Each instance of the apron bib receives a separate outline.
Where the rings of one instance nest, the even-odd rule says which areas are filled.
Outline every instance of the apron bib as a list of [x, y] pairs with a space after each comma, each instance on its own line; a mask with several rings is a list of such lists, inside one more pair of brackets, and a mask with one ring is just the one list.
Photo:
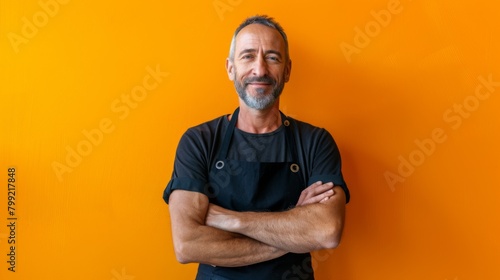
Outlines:
[[[238, 118], [239, 108], [236, 109], [225, 133], [221, 147], [216, 158], [217, 160], [210, 170], [209, 177], [212, 188], [211, 202], [227, 209], [238, 211], [282, 211], [294, 206], [298, 200], [305, 183], [298, 164], [296, 147], [290, 122], [281, 112], [282, 122], [285, 129], [285, 142], [287, 158], [291, 157], [291, 161], [281, 162], [254, 162], [233, 160], [227, 158], [231, 141]], [[265, 151], [271, 153], [275, 151]]]
[[[210, 186], [209, 191], [210, 202], [230, 210], [239, 211], [283, 211], [294, 207], [302, 191], [306, 186], [298, 163], [297, 150], [291, 124], [284, 114], [280, 112], [285, 132], [285, 146], [286, 154], [285, 159], [291, 160], [283, 162], [251, 162], [228, 159], [227, 157], [231, 141], [238, 118], [239, 108], [237, 108], [233, 114], [225, 134], [215, 162], [211, 167], [209, 173]], [[237, 268], [215, 267], [208, 265], [200, 264], [197, 280], [214, 279], [236, 279], [240, 280], [271, 279], [280, 279], [294, 264], [303, 265], [310, 261], [310, 254], [287, 254], [279, 258], [261, 263]], [[275, 151], [265, 151], [271, 153]]]

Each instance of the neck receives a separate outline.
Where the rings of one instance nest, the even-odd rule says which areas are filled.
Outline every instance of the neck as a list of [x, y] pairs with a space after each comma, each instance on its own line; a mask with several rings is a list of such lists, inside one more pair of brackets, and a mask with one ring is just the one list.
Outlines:
[[279, 99], [271, 107], [263, 110], [259, 110], [253, 109], [247, 106], [242, 102], [240, 100], [240, 109], [238, 119], [236, 126], [239, 129], [245, 132], [258, 134], [267, 133], [271, 132], [279, 128], [281, 124], [281, 116], [279, 110]]

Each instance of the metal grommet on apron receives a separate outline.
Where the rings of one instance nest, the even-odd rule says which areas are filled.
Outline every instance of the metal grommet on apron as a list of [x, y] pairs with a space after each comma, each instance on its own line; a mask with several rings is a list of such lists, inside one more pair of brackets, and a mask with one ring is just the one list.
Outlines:
[[291, 123], [287, 120], [284, 120], [283, 124], [288, 127], [290, 124]]
[[215, 167], [220, 170], [221, 169], [224, 167], [224, 161], [220, 160], [216, 162]]
[[293, 173], [297, 173], [300, 169], [298, 164], [293, 163], [292, 165], [291, 163], [290, 169]]

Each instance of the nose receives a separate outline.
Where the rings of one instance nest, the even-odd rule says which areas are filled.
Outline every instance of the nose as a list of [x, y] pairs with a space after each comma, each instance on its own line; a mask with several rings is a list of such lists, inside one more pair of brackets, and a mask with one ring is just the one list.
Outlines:
[[253, 75], [258, 77], [262, 77], [268, 74], [268, 70], [266, 61], [264, 57], [260, 55], [259, 55], [257, 59], [255, 59], [253, 64], [252, 73]]

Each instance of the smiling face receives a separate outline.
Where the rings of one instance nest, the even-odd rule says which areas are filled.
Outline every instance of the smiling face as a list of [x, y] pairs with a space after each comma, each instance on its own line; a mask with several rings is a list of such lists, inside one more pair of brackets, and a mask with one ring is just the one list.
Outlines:
[[242, 29], [237, 35], [234, 42], [234, 55], [226, 60], [226, 68], [229, 78], [234, 82], [236, 90], [240, 98], [248, 107], [259, 110], [267, 109], [273, 105], [279, 97], [284, 87], [284, 85], [289, 79], [291, 67], [291, 61], [286, 57], [285, 50], [285, 43], [283, 38], [279, 32], [273, 28], [260, 24], [250, 24]]

